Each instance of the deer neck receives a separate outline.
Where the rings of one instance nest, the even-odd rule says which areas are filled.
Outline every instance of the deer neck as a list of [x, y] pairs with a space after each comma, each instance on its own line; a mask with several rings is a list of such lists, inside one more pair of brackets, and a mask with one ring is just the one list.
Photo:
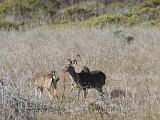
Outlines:
[[73, 70], [69, 72], [70, 77], [72, 82], [76, 82], [77, 80], [77, 74], [74, 69]]

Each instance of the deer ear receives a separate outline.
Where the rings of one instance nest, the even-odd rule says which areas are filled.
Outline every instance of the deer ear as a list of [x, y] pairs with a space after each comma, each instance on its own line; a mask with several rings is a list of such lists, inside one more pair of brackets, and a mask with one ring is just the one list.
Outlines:
[[47, 75], [51, 75], [52, 77], [55, 76], [55, 71], [51, 71], [51, 73]]
[[70, 59], [69, 58], [67, 62], [69, 62], [66, 64], [71, 65], [72, 64], [72, 60]]
[[73, 60], [73, 63], [72, 64], [74, 68], [77, 64], [77, 60]]
[[56, 74], [54, 69], [53, 73], [54, 77]]
[[57, 81], [59, 81], [59, 77], [58, 76]]

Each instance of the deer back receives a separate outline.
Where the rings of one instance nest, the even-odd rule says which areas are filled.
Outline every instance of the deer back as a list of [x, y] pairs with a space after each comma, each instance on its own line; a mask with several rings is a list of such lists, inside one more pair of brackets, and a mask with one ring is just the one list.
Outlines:
[[90, 87], [102, 86], [106, 83], [105, 82], [106, 77], [104, 73], [100, 71], [92, 71], [89, 73], [84, 72], [82, 73], [78, 73], [77, 83], [78, 83], [83, 86], [92, 86]]
[[33, 81], [36, 86], [48, 89], [50, 88], [52, 80], [52, 75], [47, 73], [39, 73], [37, 74], [36, 74]]

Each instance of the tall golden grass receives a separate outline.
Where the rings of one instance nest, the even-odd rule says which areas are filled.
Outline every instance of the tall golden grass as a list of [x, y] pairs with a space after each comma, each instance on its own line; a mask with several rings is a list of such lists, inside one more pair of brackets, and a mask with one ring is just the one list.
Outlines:
[[[62, 70], [65, 65], [65, 61], [69, 58], [78, 60], [78, 66], [76, 70], [77, 72], [81, 70], [81, 66], [87, 65], [91, 70], [100, 70], [106, 73], [107, 79], [103, 90], [106, 94], [106, 101], [112, 101], [108, 103], [111, 104], [116, 105], [117, 112], [111, 108], [109, 112], [115, 115], [114, 119], [121, 120], [121, 119], [125, 120], [129, 119], [136, 120], [147, 119], [149, 120], [160, 119], [160, 54], [160, 30], [155, 28], [151, 28], [135, 27], [131, 28], [123, 27], [108, 26], [103, 29], [88, 29], [74, 28], [46, 29], [48, 28], [30, 30], [23, 32], [12, 31], [8, 32], [4, 31], [0, 31], [0, 71], [1, 75], [8, 74], [12, 80], [15, 86], [19, 88], [21, 94], [28, 97], [29, 93], [28, 83], [32, 80], [33, 74], [43, 70], [43, 71], [56, 70], [61, 79], [58, 84], [58, 88], [60, 95], [64, 93], [63, 104], [75, 106], [78, 102], [76, 98], [77, 94], [76, 88], [72, 93], [69, 93], [70, 87], [70, 80], [68, 76], [65, 82], [65, 92], [63, 85], [64, 79]], [[111, 100], [107, 93], [109, 93], [115, 89], [125, 90], [127, 94], [123, 98]], [[96, 118], [97, 114], [93, 115], [89, 114], [66, 117], [66, 119], [113, 119], [112, 117], [102, 117]], [[88, 100], [95, 100], [99, 99], [97, 92], [94, 90], [89, 90]], [[126, 37], [131, 35], [134, 39], [131, 44], [127, 43]], [[122, 30], [121, 33], [115, 34], [118, 30]], [[59, 119], [64, 117], [59, 116]], [[39, 119], [43, 119], [41, 116]], [[51, 117], [50, 119], [55, 119]]]

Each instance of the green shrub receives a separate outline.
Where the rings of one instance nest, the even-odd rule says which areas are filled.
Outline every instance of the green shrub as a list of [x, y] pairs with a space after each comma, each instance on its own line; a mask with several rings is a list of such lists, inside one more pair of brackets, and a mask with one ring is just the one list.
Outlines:
[[143, 23], [144, 26], [151, 26], [160, 27], [160, 20], [158, 18], [157, 20], [153, 20], [149, 21]]
[[136, 15], [140, 16], [143, 21], [153, 20], [159, 18], [159, 15], [157, 14], [159, 14], [157, 9], [152, 7], [151, 8], [149, 7], [145, 7], [141, 8], [135, 12], [135, 16]]
[[1, 4], [0, 5], [0, 15], [2, 16], [6, 16], [11, 14], [17, 17], [24, 17], [24, 18], [28, 17], [32, 18], [32, 16], [37, 16], [37, 20], [38, 19], [43, 15], [48, 16], [48, 15], [53, 16], [56, 12], [58, 9], [58, 5], [59, 7], [60, 1], [58, 0], [4, 0], [6, 1]]
[[159, 20], [156, 20], [150, 21], [150, 23], [153, 27], [154, 26], [160, 27], [160, 18]]
[[16, 23], [5, 21], [0, 21], [0, 29], [10, 30], [13, 29], [18, 29], [18, 25]]
[[79, 10], [79, 5], [78, 4], [70, 7], [66, 7], [68, 8], [64, 9], [64, 14], [72, 15], [73, 14]]
[[90, 5], [86, 4], [75, 4], [75, 5], [68, 7], [63, 10], [63, 13], [61, 13], [64, 19], [66, 20], [70, 20], [71, 22], [77, 20], [81, 20], [79, 21], [86, 19], [90, 16], [92, 11], [92, 7]]
[[13, 12], [13, 6], [15, 6], [16, 2], [16, 0], [11, 1], [13, 0], [8, 0], [4, 1], [1, 5], [0, 3], [0, 15], [2, 16], [11, 12], [12, 10]]
[[138, 15], [149, 14], [149, 13], [153, 14], [157, 11], [155, 10], [157, 9], [148, 7], [144, 7], [140, 9], [139, 8], [139, 12], [138, 10], [136, 14]]
[[132, 15], [131, 17], [123, 17], [123, 24], [130, 25], [128, 26], [137, 25], [141, 23], [141, 18], [140, 17], [136, 15]]
[[100, 27], [104, 26], [108, 24], [121, 24], [129, 26], [138, 25], [142, 22], [141, 18], [139, 16], [135, 15], [133, 15], [129, 17], [125, 16], [111, 15], [105, 14], [107, 15], [105, 15], [98, 17], [93, 17], [89, 19], [84, 22], [83, 23], [84, 26], [89, 27], [96, 27], [96, 26]]
[[91, 6], [86, 4], [87, 5], [83, 5], [75, 4], [75, 5], [68, 7], [64, 9], [64, 14], [70, 15], [70, 16], [77, 13], [80, 14], [82, 13], [80, 12], [84, 12], [87, 13], [92, 11], [92, 7]]
[[87, 27], [93, 27], [97, 26], [101, 27], [109, 23], [115, 24], [116, 22], [117, 24], [121, 22], [121, 18], [119, 16], [113, 15], [109, 15], [107, 14], [99, 17], [93, 17], [88, 20], [84, 22], [84, 25]]
[[134, 14], [133, 12], [129, 11], [127, 13], [126, 11], [123, 15], [123, 16], [130, 17]]
[[[62, 0], [5, 0], [4, 2], [0, 4], [0, 16], [4, 21], [6, 16], [14, 16], [18, 19], [19, 18], [21, 18], [19, 22], [25, 21], [25, 24], [28, 25], [28, 23], [35, 23], [37, 24], [43, 22], [41, 21], [51, 23], [55, 25], [61, 24], [64, 25], [70, 23], [75, 24], [79, 23], [87, 27], [93, 27], [97, 26], [101, 27], [106, 25], [107, 24], [117, 24], [130, 25], [128, 26], [143, 24], [141, 23], [152, 25], [154, 26], [159, 25], [159, 21], [158, 21], [160, 13], [159, 8], [160, 4], [160, 0], [147, 0], [139, 5], [137, 5], [134, 7], [128, 8], [129, 5], [126, 6], [127, 10], [125, 13], [117, 15], [117, 10], [114, 9], [116, 8], [120, 8], [125, 6], [126, 4], [117, 0], [106, 4], [106, 11], [111, 9], [112, 11], [112, 8], [114, 12], [110, 12], [113, 14], [105, 14], [101, 16], [97, 17], [95, 15], [95, 10], [92, 5], [89, 4], [84, 2], [80, 2], [79, 4], [75, 4], [61, 10], [59, 8], [60, 3], [62, 6]], [[1, 21], [1, 28], [5, 28], [8, 29], [16, 27], [15, 23], [5, 22], [0, 19]], [[98, 3], [99, 0], [97, 0]]]
[[146, 0], [148, 1], [144, 3], [144, 7], [155, 7], [160, 5], [160, 0]]

